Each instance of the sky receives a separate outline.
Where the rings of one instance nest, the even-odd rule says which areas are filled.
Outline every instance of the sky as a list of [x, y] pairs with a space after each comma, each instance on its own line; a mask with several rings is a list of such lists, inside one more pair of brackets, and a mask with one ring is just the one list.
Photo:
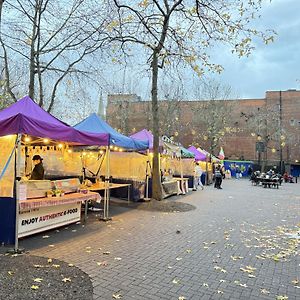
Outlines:
[[272, 0], [272, 2], [267, 1], [262, 12], [262, 18], [257, 23], [259, 27], [273, 29], [277, 34], [274, 43], [267, 45], [261, 43], [256, 45], [256, 49], [250, 57], [240, 59], [225, 49], [215, 49], [213, 56], [214, 60], [225, 68], [224, 72], [219, 76], [214, 76], [215, 79], [223, 83], [232, 87], [238, 94], [240, 98], [264, 98], [266, 91], [277, 90], [300, 89], [300, 6], [300, 0]]
[[[293, 89], [300, 89], [300, 0], [263, 0], [264, 4], [261, 13], [261, 18], [256, 20], [254, 27], [261, 30], [268, 29], [274, 30], [277, 34], [273, 43], [266, 45], [260, 41], [255, 44], [255, 49], [249, 57], [238, 58], [237, 54], [232, 54], [228, 46], [222, 46], [214, 47], [211, 53], [211, 62], [224, 66], [224, 71], [220, 74], [205, 74], [206, 78], [213, 79], [220, 84], [232, 88], [232, 99], [255, 99], [264, 98], [266, 91], [274, 91]], [[103, 82], [104, 86], [103, 91], [104, 94], [123, 93], [135, 93], [144, 100], [150, 100], [151, 96], [151, 79], [149, 73], [145, 71], [145, 67], [138, 64], [138, 54], [135, 59], [134, 68], [132, 65], [126, 69], [122, 67], [108, 68], [104, 71]], [[183, 73], [184, 83], [184, 100], [190, 100], [199, 99], [195, 95], [195, 85], [199, 80], [193, 71], [186, 67]], [[163, 76], [159, 78], [160, 83], [160, 87], [170, 85]], [[160, 98], [163, 98], [163, 94], [160, 89]]]

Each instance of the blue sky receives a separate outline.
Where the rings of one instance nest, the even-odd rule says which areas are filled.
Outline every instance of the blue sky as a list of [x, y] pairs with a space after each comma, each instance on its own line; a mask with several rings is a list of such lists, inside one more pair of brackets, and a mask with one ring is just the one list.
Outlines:
[[300, 89], [300, 53], [300, 0], [274, 0], [270, 3], [267, 1], [262, 12], [262, 17], [257, 23], [260, 28], [269, 28], [275, 30], [278, 34], [274, 42], [266, 46], [261, 43], [256, 45], [256, 49], [250, 57], [240, 59], [224, 49], [215, 49], [213, 57], [219, 63], [226, 69], [220, 76], [215, 76], [215, 78], [223, 83], [231, 86], [238, 94], [242, 98], [263, 98], [266, 91], [275, 90]]

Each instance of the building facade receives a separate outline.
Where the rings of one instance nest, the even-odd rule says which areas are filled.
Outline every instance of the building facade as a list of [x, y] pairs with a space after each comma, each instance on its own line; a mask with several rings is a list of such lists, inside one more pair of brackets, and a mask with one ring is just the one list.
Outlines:
[[[240, 159], [260, 161], [264, 161], [270, 164], [283, 161], [287, 164], [299, 163], [300, 154], [300, 90], [288, 90], [286, 91], [267, 91], [264, 98], [258, 99], [251, 99], [200, 101], [184, 101], [168, 100], [160, 101], [160, 126], [161, 134], [167, 135], [180, 142], [187, 147], [191, 145], [199, 146], [216, 154], [222, 145], [227, 159]], [[108, 122], [122, 133], [129, 135], [144, 128], [152, 129], [151, 101], [143, 101], [135, 95], [108, 95], [106, 115]]]

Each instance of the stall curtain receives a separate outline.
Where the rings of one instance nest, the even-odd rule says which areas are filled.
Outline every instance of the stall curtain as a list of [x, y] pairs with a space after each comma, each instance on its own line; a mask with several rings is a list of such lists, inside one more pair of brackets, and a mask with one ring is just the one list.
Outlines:
[[0, 181], [0, 197], [13, 197], [14, 177], [15, 152], [14, 150], [15, 148], [16, 135], [8, 135], [10, 136], [6, 136], [0, 137], [0, 151], [1, 155], [0, 162], [0, 172], [1, 176]]

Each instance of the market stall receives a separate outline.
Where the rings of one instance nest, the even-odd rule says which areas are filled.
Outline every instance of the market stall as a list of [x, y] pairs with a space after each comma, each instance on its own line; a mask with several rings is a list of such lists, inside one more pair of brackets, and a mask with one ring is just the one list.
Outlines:
[[[109, 136], [105, 134], [97, 134], [82, 132], [71, 127], [52, 116], [37, 105], [33, 100], [27, 96], [0, 112], [0, 146], [3, 151], [0, 159], [1, 163], [0, 190], [0, 242], [6, 244], [15, 244], [15, 249], [18, 250], [18, 238], [27, 235], [77, 221], [80, 217], [81, 203], [90, 199], [97, 200], [99, 196], [95, 193], [90, 193], [86, 190], [80, 192], [79, 181], [62, 183], [42, 180], [35, 184], [26, 178], [26, 164], [21, 163], [26, 160], [27, 152], [29, 147], [34, 152], [39, 151], [44, 147], [46, 152], [51, 147], [63, 148], [67, 145], [108, 145]], [[53, 196], [50, 192], [60, 191]], [[65, 190], [60, 189], [61, 184]], [[29, 140], [31, 141], [28, 147]]]
[[[188, 178], [183, 175], [191, 174], [192, 176], [193, 168], [192, 163], [194, 159], [194, 155], [180, 144], [175, 142], [169, 138], [163, 135], [160, 140], [160, 154], [159, 152], [160, 160], [161, 179], [163, 195], [165, 197], [176, 194], [184, 194], [189, 191], [188, 186]], [[149, 158], [149, 162], [151, 166], [152, 161], [153, 137], [152, 133], [145, 129], [130, 136], [136, 139], [148, 139], [149, 143], [149, 147], [150, 153], [148, 154]], [[150, 171], [147, 175], [147, 180], [149, 177], [149, 195], [151, 195], [151, 181], [150, 177], [151, 173]]]
[[[138, 191], [146, 186], [144, 184], [141, 188], [139, 183], [137, 186], [137, 177], [140, 171], [135, 169], [136, 166], [141, 166], [144, 172], [147, 161], [143, 160], [144, 156], [140, 154], [125, 151], [136, 151], [148, 149], [148, 140], [137, 140], [131, 137], [128, 137], [119, 133], [97, 115], [92, 113], [91, 115], [73, 127], [88, 132], [109, 134], [109, 146], [107, 156], [103, 157], [103, 160], [97, 163], [85, 156], [85, 170], [89, 172], [86, 175], [96, 181], [100, 178], [104, 176], [106, 181], [110, 183], [106, 187], [108, 194], [108, 200], [110, 195], [119, 196], [124, 195], [124, 185], [128, 186], [127, 199], [130, 194], [133, 200], [138, 200], [144, 197]], [[140, 164], [134, 164], [133, 161], [145, 161], [145, 167]], [[104, 170], [108, 170], [105, 175]], [[96, 190], [96, 186], [92, 187]], [[131, 172], [134, 170], [138, 172]]]

